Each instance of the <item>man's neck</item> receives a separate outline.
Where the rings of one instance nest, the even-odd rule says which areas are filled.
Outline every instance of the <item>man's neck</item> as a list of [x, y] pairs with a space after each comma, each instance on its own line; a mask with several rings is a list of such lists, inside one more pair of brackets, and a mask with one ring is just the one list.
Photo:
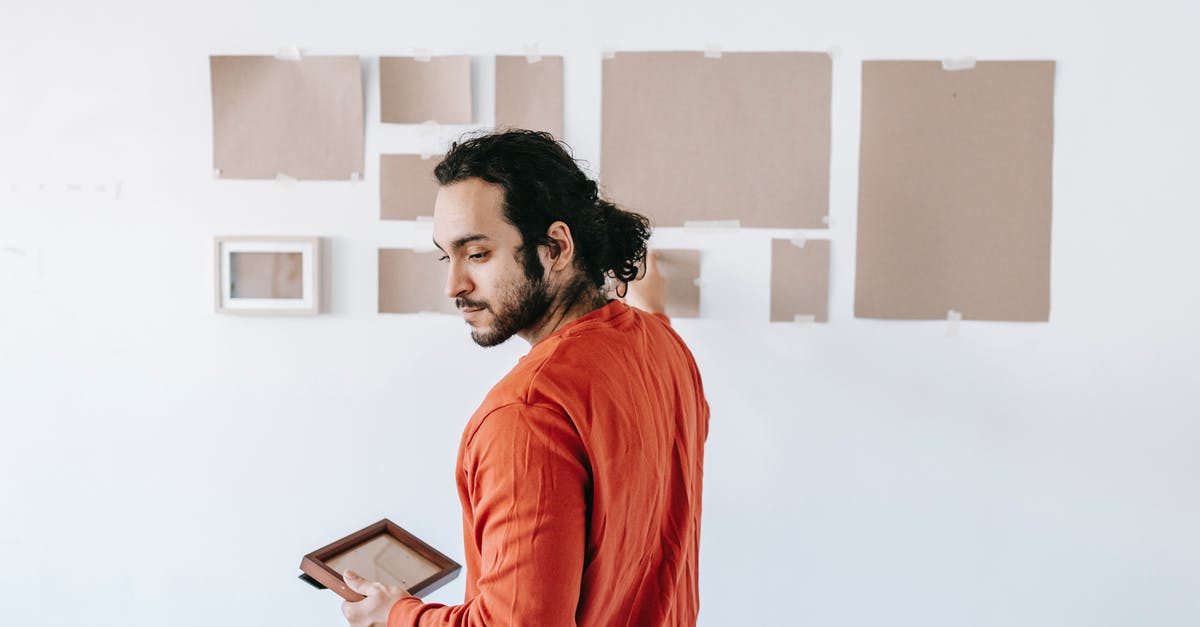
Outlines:
[[601, 291], [594, 288], [590, 283], [570, 287], [563, 290], [538, 323], [517, 334], [534, 346], [571, 322], [606, 305], [607, 301]]

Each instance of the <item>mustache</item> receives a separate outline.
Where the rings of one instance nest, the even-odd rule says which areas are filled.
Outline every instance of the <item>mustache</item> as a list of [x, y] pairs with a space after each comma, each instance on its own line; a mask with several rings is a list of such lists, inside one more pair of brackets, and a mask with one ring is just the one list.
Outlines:
[[480, 309], [487, 309], [489, 308], [486, 302], [482, 301], [476, 301], [469, 299], [460, 297], [455, 299], [455, 304], [458, 309], [461, 310], [465, 308]]

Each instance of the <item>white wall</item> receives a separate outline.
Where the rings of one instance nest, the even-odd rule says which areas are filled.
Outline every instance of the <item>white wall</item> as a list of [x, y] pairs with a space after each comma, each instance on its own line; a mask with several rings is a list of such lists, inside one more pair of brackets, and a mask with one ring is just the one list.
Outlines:
[[[810, 328], [767, 324], [769, 247], [770, 230], [697, 236], [664, 229], [656, 241], [705, 249], [704, 320], [676, 322], [700, 362], [714, 412], [707, 461], [702, 569], [702, 625], [1000, 626], [1194, 625], [1200, 622], [1200, 416], [1196, 285], [1200, 220], [1194, 181], [1200, 135], [1195, 4], [1182, 2], [874, 1], [794, 3], [692, 1], [353, 3], [242, 0], [214, 2], [7, 3], [0, 18], [0, 589], [0, 623], [7, 625], [338, 625], [342, 621], [334, 594], [312, 590], [295, 579], [301, 555], [328, 540], [386, 515], [461, 559], [459, 513], [452, 472], [460, 428], [490, 385], [525, 351], [519, 340], [490, 352], [474, 347], [457, 319], [377, 315], [375, 249], [427, 241], [428, 231], [378, 220], [378, 153], [417, 150], [415, 131], [379, 124], [377, 56], [419, 48], [476, 55], [478, 120], [491, 122], [491, 53], [519, 53], [529, 41], [566, 56], [566, 135], [579, 157], [598, 164], [601, 48], [768, 50], [843, 50], [834, 63], [832, 322]], [[943, 324], [857, 320], [852, 317], [860, 60], [965, 56], [1057, 59], [1052, 318], [1049, 324], [963, 323], [958, 337], [947, 338]], [[367, 173], [363, 183], [213, 181], [208, 54], [270, 54], [288, 44], [315, 54], [360, 54], [367, 69]], [[331, 305], [320, 317], [257, 319], [212, 314], [212, 235], [313, 234], [329, 237]], [[121, 194], [56, 191], [54, 185], [118, 182]], [[462, 595], [461, 579], [431, 598], [452, 603]]]

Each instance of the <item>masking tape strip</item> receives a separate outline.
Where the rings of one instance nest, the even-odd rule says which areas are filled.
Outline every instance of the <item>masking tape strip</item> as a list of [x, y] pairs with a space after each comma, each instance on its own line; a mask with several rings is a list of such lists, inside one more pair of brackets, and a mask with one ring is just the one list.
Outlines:
[[614, 47], [606, 46], [602, 48], [602, 54], [604, 59], [613, 59], [616, 55], [616, 51]]
[[815, 322], [815, 314], [794, 314], [793, 323], [799, 326], [812, 326]]
[[527, 63], [532, 64], [540, 62], [543, 58], [539, 52], [539, 44], [536, 42], [523, 47]]
[[958, 58], [948, 58], [942, 60], [942, 66], [944, 71], [959, 71], [973, 69], [976, 65], [975, 59], [971, 57], [962, 57]]
[[705, 46], [704, 57], [718, 59], [722, 57], [722, 50], [720, 44], [710, 43]]
[[701, 229], [735, 229], [740, 228], [740, 220], [722, 220], [700, 221], [684, 221], [684, 228]]
[[430, 49], [418, 47], [413, 49], [413, 57], [416, 61], [423, 62], [431, 62], [432, 56]]
[[280, 47], [275, 56], [276, 60], [293, 61], [303, 61], [302, 51], [297, 47], [293, 46], [286, 46], [284, 47]]
[[949, 310], [947, 316], [946, 336], [952, 337], [958, 335], [959, 325], [962, 319], [962, 312], [955, 310]]

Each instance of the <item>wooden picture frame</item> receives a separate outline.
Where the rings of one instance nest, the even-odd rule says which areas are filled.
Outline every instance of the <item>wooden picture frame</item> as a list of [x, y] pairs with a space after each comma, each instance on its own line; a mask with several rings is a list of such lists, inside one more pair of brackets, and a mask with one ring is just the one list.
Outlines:
[[[365, 597], [351, 590], [345, 583], [341, 574], [348, 567], [367, 579], [402, 587], [414, 596], [422, 596], [432, 592], [455, 578], [462, 566], [386, 518], [378, 522], [303, 556], [300, 567], [303, 572], [300, 578], [319, 588], [329, 588], [348, 601], [359, 601]], [[370, 568], [375, 572], [363, 572]]]
[[215, 278], [215, 312], [222, 313], [253, 315], [314, 315], [320, 312], [321, 290], [321, 241], [319, 237], [283, 236], [216, 236], [214, 240]]

